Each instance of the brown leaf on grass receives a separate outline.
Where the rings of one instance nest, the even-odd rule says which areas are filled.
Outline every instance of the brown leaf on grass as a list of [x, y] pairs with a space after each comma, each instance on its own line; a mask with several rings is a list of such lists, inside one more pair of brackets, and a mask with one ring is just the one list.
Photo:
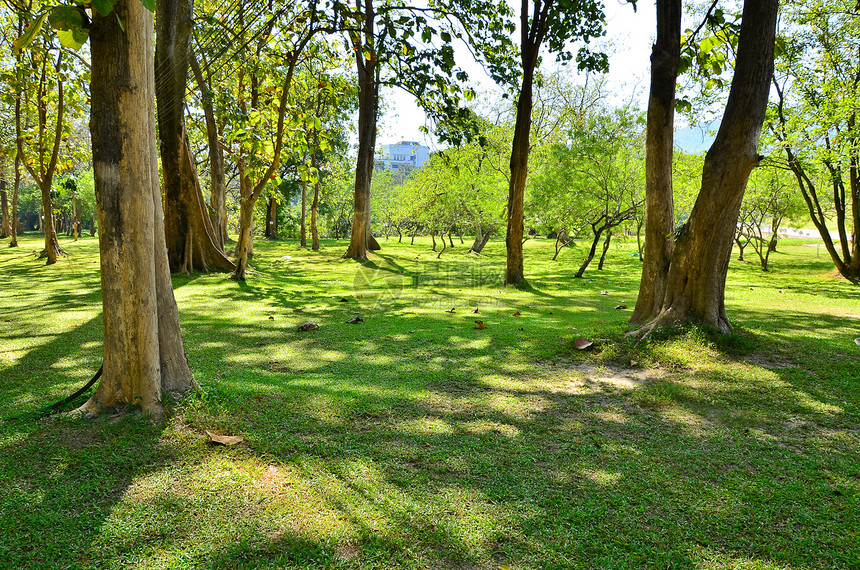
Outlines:
[[479, 313], [479, 309], [476, 307], [473, 311], [474, 315], [475, 314]]
[[298, 329], [300, 331], [309, 331], [314, 330], [319, 328], [318, 324], [314, 322], [306, 322], [299, 326]]
[[621, 304], [615, 307], [616, 310], [620, 310], [627, 309], [627, 306], [622, 304]]
[[573, 347], [577, 350], [583, 350], [587, 349], [593, 345], [592, 341], [589, 340], [583, 337], [576, 337], [574, 340]]
[[475, 329], [482, 330], [487, 328], [483, 321], [481, 320], [476, 320], [475, 322], [476, 324]]
[[606, 290], [601, 290], [599, 294], [602, 295], [609, 295], [609, 292]]
[[519, 316], [521, 315], [520, 311], [516, 311], [511, 315], [514, 316]]
[[363, 320], [360, 316], [355, 316], [347, 321], [348, 324], [355, 324], [363, 322]]
[[269, 315], [268, 320], [274, 320], [274, 316], [270, 316]]
[[455, 307], [452, 307], [451, 309], [444, 311], [447, 313], [454, 313], [455, 311]]
[[240, 443], [245, 440], [243, 436], [216, 435], [206, 429], [205, 431], [206, 434], [213, 443], [215, 443], [226, 446], [231, 446]]
[[339, 302], [348, 302], [348, 299], [344, 298], [340, 298]]

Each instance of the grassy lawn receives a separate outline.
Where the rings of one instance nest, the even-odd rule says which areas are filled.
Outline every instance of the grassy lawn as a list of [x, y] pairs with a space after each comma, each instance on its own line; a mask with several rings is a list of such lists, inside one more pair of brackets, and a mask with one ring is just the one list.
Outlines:
[[[126, 413], [87, 419], [36, 418], [34, 412], [79, 388], [99, 367], [101, 325], [97, 241], [62, 242], [69, 255], [51, 268], [34, 259], [40, 238], [27, 236], [16, 250], [0, 245], [0, 566], [11, 568], [860, 568], [860, 345], [860, 288], [833, 277], [828, 257], [786, 239], [771, 259], [771, 273], [761, 273], [751, 247], [746, 262], [731, 262], [726, 304], [737, 333], [720, 340], [694, 328], [637, 342], [624, 337], [641, 271], [631, 243], [612, 247], [605, 271], [589, 268], [584, 279], [572, 279], [586, 247], [569, 248], [553, 263], [551, 239], [526, 242], [526, 289], [502, 288], [504, 243], [492, 241], [481, 258], [468, 258], [459, 242], [438, 261], [424, 239], [412, 246], [391, 240], [364, 266], [340, 258], [346, 243], [325, 242], [322, 252], [301, 251], [294, 242], [256, 242], [255, 277], [241, 285], [220, 274], [174, 278], [189, 361], [203, 391], [172, 405], [163, 425]], [[245, 442], [229, 448], [209, 444], [203, 431], [244, 436]], [[592, 351], [575, 351], [572, 340], [580, 336], [596, 341]], [[307, 320], [319, 323], [318, 330], [299, 332], [296, 327]]]

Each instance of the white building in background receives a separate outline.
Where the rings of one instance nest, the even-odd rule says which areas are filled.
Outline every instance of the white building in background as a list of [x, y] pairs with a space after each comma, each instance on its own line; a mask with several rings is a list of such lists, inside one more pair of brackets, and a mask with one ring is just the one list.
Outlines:
[[381, 149], [375, 156], [376, 165], [382, 168], [396, 169], [402, 166], [409, 166], [415, 168], [421, 168], [429, 158], [430, 148], [422, 145], [415, 141], [401, 141], [396, 144], [386, 145], [381, 145]]

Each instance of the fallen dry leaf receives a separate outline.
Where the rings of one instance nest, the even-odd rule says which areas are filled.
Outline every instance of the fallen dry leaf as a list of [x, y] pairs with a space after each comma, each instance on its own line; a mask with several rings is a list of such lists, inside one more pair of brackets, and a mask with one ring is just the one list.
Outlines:
[[269, 315], [268, 320], [274, 320], [274, 316], [270, 316]]
[[516, 311], [511, 315], [514, 316], [519, 316], [521, 315], [520, 311]]
[[454, 313], [455, 311], [455, 307], [453, 307], [449, 310], [444, 311], [447, 313]]
[[482, 330], [487, 328], [485, 324], [480, 320], [476, 320], [475, 322], [476, 324], [475, 329]]
[[226, 446], [231, 446], [239, 443], [244, 441], [244, 437], [240, 436], [218, 435], [206, 430], [205, 432], [206, 434], [212, 442]]
[[600, 295], [607, 295], [610, 293], [606, 290], [601, 290], [600, 293]]
[[363, 320], [360, 316], [355, 316], [347, 321], [348, 324], [355, 324], [363, 322]]
[[298, 329], [300, 331], [309, 331], [314, 330], [319, 328], [318, 324], [314, 322], [306, 322], [299, 326]]
[[627, 306], [622, 304], [615, 306], [615, 309], [620, 310], [627, 309]]
[[348, 299], [344, 298], [340, 298], [339, 302], [348, 302]]
[[479, 309], [476, 307], [473, 311], [474, 315], [475, 314], [479, 313]]
[[589, 340], [582, 337], [575, 337], [573, 345], [576, 350], [584, 350], [592, 346], [594, 344]]

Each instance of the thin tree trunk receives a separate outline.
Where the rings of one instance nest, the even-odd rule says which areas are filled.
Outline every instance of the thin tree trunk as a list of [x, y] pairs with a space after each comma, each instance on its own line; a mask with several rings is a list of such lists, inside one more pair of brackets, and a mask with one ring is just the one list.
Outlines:
[[162, 393], [183, 392], [195, 385], [185, 354], [179, 328], [178, 312], [172, 290], [167, 258], [158, 181], [154, 99], [153, 15], [138, 0], [119, 0], [114, 9], [116, 13], [104, 18], [95, 13], [90, 33], [92, 58], [92, 109], [91, 132], [96, 195], [101, 234], [100, 245], [104, 331], [104, 363], [102, 377], [96, 392], [78, 411], [95, 413], [118, 404], [138, 405], [147, 412], [160, 417]]
[[608, 230], [604, 243], [601, 256], [598, 265], [598, 270], [602, 272], [605, 261], [606, 255], [610, 246], [612, 235], [612, 230]]
[[747, 0], [744, 5], [735, 71], [723, 119], [716, 137], [705, 158], [701, 189], [689, 219], [678, 237], [667, 280], [666, 292], [661, 312], [641, 329], [646, 331], [665, 323], [693, 321], [725, 333], [731, 332], [732, 328], [725, 311], [725, 284], [739, 212], [749, 174], [762, 158], [756, 153], [765, 113], [773, 69], [773, 51], [778, 4], [777, 0]]
[[0, 220], [0, 238], [5, 238], [12, 235], [12, 229], [9, 214], [9, 206], [7, 194], [7, 183], [5, 177], [0, 182], [0, 210], [2, 210], [2, 220]]
[[577, 278], [582, 278], [586, 269], [596, 254], [596, 249], [603, 231], [604, 231], [604, 227], [596, 228], [593, 225], [594, 238], [588, 253], [574, 277]]
[[657, 0], [657, 35], [651, 57], [651, 79], [646, 131], [646, 212], [644, 252], [640, 246], [642, 269], [638, 298], [630, 322], [641, 323], [655, 317], [662, 307], [670, 264], [674, 250], [674, 212], [672, 174], [675, 95], [680, 54], [681, 12], [681, 0]]
[[306, 205], [307, 185], [307, 181], [302, 181], [301, 186], [301, 210], [300, 233], [300, 247], [305, 248], [307, 245], [306, 232]]
[[266, 222], [265, 237], [272, 240], [278, 239], [277, 214], [277, 202], [274, 197], [268, 197]]
[[72, 205], [72, 234], [74, 241], [78, 240], [79, 236], [78, 213], [76, 203], [76, 194], [73, 190], [71, 199]]

